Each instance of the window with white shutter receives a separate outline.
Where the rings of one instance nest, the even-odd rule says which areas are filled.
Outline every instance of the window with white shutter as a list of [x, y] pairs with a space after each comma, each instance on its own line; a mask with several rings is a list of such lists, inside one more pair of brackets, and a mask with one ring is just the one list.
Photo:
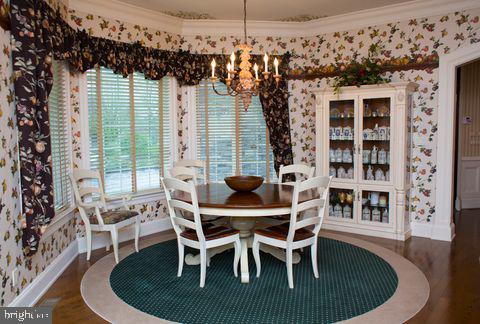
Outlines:
[[170, 163], [171, 150], [170, 135], [171, 128], [170, 121], [170, 94], [169, 79], [165, 78], [161, 80], [146, 80], [142, 74], [135, 73], [125, 78], [105, 68], [98, 68], [87, 71], [87, 85], [89, 112], [90, 151], [90, 168], [100, 170], [105, 186], [105, 191], [110, 195], [138, 192], [160, 188], [160, 178]]
[[67, 93], [68, 82], [67, 69], [65, 63], [58, 61], [53, 61], [53, 83], [48, 104], [49, 110], [50, 130], [50, 134], [52, 154], [52, 166], [54, 193], [54, 203], [55, 209], [58, 213], [70, 206], [71, 200], [71, 187], [68, 175], [70, 171], [70, 162], [69, 135], [67, 111], [68, 107], [67, 101], [69, 100]]
[[[273, 165], [273, 155], [268, 140], [268, 133], [263, 115], [261, 103], [258, 97], [252, 97], [252, 101], [247, 111], [244, 110], [240, 98], [228, 96], [221, 96], [216, 94], [205, 79], [197, 88], [197, 110], [196, 114], [197, 122], [197, 159], [206, 160], [208, 167], [208, 181], [223, 181], [224, 177], [232, 175], [257, 175], [265, 177], [267, 181], [276, 181], [276, 175]], [[226, 86], [219, 82], [216, 86], [219, 92], [226, 92]]]

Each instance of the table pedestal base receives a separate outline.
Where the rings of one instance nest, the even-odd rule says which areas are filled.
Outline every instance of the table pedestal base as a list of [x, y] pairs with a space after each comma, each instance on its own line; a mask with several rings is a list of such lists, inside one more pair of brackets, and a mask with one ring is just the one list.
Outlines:
[[[231, 227], [240, 231], [241, 243], [240, 271], [241, 283], [249, 283], [248, 249], [251, 248], [253, 240], [253, 232], [256, 222], [255, 218], [245, 217], [231, 217], [230, 221]], [[281, 261], [285, 262], [286, 258], [285, 251], [281, 249], [263, 244], [260, 244], [260, 250], [273, 256]], [[207, 250], [207, 265], [209, 266], [211, 258], [217, 254], [225, 252], [225, 251], [233, 248], [233, 244], [227, 245]], [[185, 257], [185, 263], [188, 265], [196, 265], [200, 264], [200, 255], [187, 254]], [[299, 263], [301, 258], [299, 253], [293, 251], [292, 259], [292, 263], [295, 264]]]

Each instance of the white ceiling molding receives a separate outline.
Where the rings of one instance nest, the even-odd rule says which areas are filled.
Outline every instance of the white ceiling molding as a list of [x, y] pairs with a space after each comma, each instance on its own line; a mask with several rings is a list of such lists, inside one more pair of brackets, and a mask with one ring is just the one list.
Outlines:
[[[334, 32], [350, 30], [393, 22], [438, 15], [469, 9], [480, 8], [480, 0], [416, 0], [410, 2], [392, 5], [384, 7], [359, 11], [305, 22], [248, 21], [247, 20], [248, 35], [255, 36], [308, 37]], [[70, 0], [70, 8], [83, 12], [94, 14], [155, 29], [185, 36], [200, 35], [222, 36], [224, 35], [243, 36], [243, 22], [236, 20], [186, 20], [113, 0]]]
[[158, 30], [176, 34], [182, 34], [183, 19], [171, 16], [155, 11], [142, 8], [114, 0], [69, 0], [69, 8], [78, 11], [92, 14], [133, 24], [137, 24], [143, 27], [149, 27]]

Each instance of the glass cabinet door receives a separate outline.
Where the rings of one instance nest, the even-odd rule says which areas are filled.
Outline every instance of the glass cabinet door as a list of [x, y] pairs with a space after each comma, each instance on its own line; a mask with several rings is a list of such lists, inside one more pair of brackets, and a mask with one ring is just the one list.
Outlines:
[[335, 178], [348, 181], [353, 181], [355, 172], [355, 160], [354, 156], [355, 140], [355, 101], [353, 100], [335, 100], [329, 102], [329, 154], [328, 158], [329, 164], [329, 174]]
[[329, 195], [329, 218], [333, 219], [344, 220], [353, 220], [355, 213], [355, 191], [351, 189], [330, 188]]
[[392, 101], [390, 97], [364, 99], [361, 102], [360, 111], [361, 109], [361, 145], [362, 149], [360, 159], [362, 166], [360, 169], [360, 179], [366, 182], [391, 182], [390, 166], [391, 160], [390, 155], [392, 136], [392, 121], [391, 116], [392, 110], [391, 103]]
[[391, 200], [391, 196], [389, 192], [385, 192], [372, 190], [361, 190], [361, 204], [362, 208], [361, 213], [361, 222], [370, 222], [388, 224], [391, 222], [390, 216], [391, 212], [390, 207]]

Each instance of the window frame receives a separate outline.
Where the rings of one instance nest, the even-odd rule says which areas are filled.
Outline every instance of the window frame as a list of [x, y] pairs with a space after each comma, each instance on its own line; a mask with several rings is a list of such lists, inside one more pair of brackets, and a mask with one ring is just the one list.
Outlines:
[[[90, 169], [90, 127], [89, 122], [88, 99], [87, 72], [81, 74], [80, 79], [80, 119], [81, 131], [85, 139], [81, 141], [82, 160], [79, 166], [81, 168]], [[163, 78], [169, 78], [168, 86], [169, 102], [169, 122], [171, 126], [169, 134], [170, 138], [170, 160], [169, 167], [173, 167], [173, 162], [177, 160], [178, 154], [177, 150], [178, 144], [178, 140], [176, 136], [178, 132], [177, 117], [178, 106], [177, 99], [177, 80], [173, 77], [166, 76]], [[161, 185], [157, 188], [142, 190], [134, 192], [110, 194], [106, 193], [109, 203], [114, 205], [121, 201], [123, 197], [127, 196], [131, 197], [129, 204], [133, 205], [151, 202], [157, 200], [164, 198], [164, 191]], [[133, 73], [126, 78], [133, 81]], [[134, 92], [133, 88], [129, 88], [130, 94]]]
[[[55, 61], [61, 68], [65, 83], [64, 95], [65, 97], [65, 127], [67, 127], [66, 132], [66, 158], [68, 159], [67, 168], [67, 176], [69, 176], [73, 169], [73, 153], [72, 132], [71, 109], [71, 84], [69, 66], [65, 61]], [[74, 200], [73, 189], [72, 189], [68, 198], [68, 204], [57, 210], [55, 210], [55, 215], [50, 224], [48, 225], [44, 236], [47, 237], [60, 226], [61, 226], [70, 218], [66, 217], [72, 213], [76, 209]], [[53, 167], [53, 160], [52, 162], [52, 169]], [[52, 176], [53, 178], [53, 171]]]

